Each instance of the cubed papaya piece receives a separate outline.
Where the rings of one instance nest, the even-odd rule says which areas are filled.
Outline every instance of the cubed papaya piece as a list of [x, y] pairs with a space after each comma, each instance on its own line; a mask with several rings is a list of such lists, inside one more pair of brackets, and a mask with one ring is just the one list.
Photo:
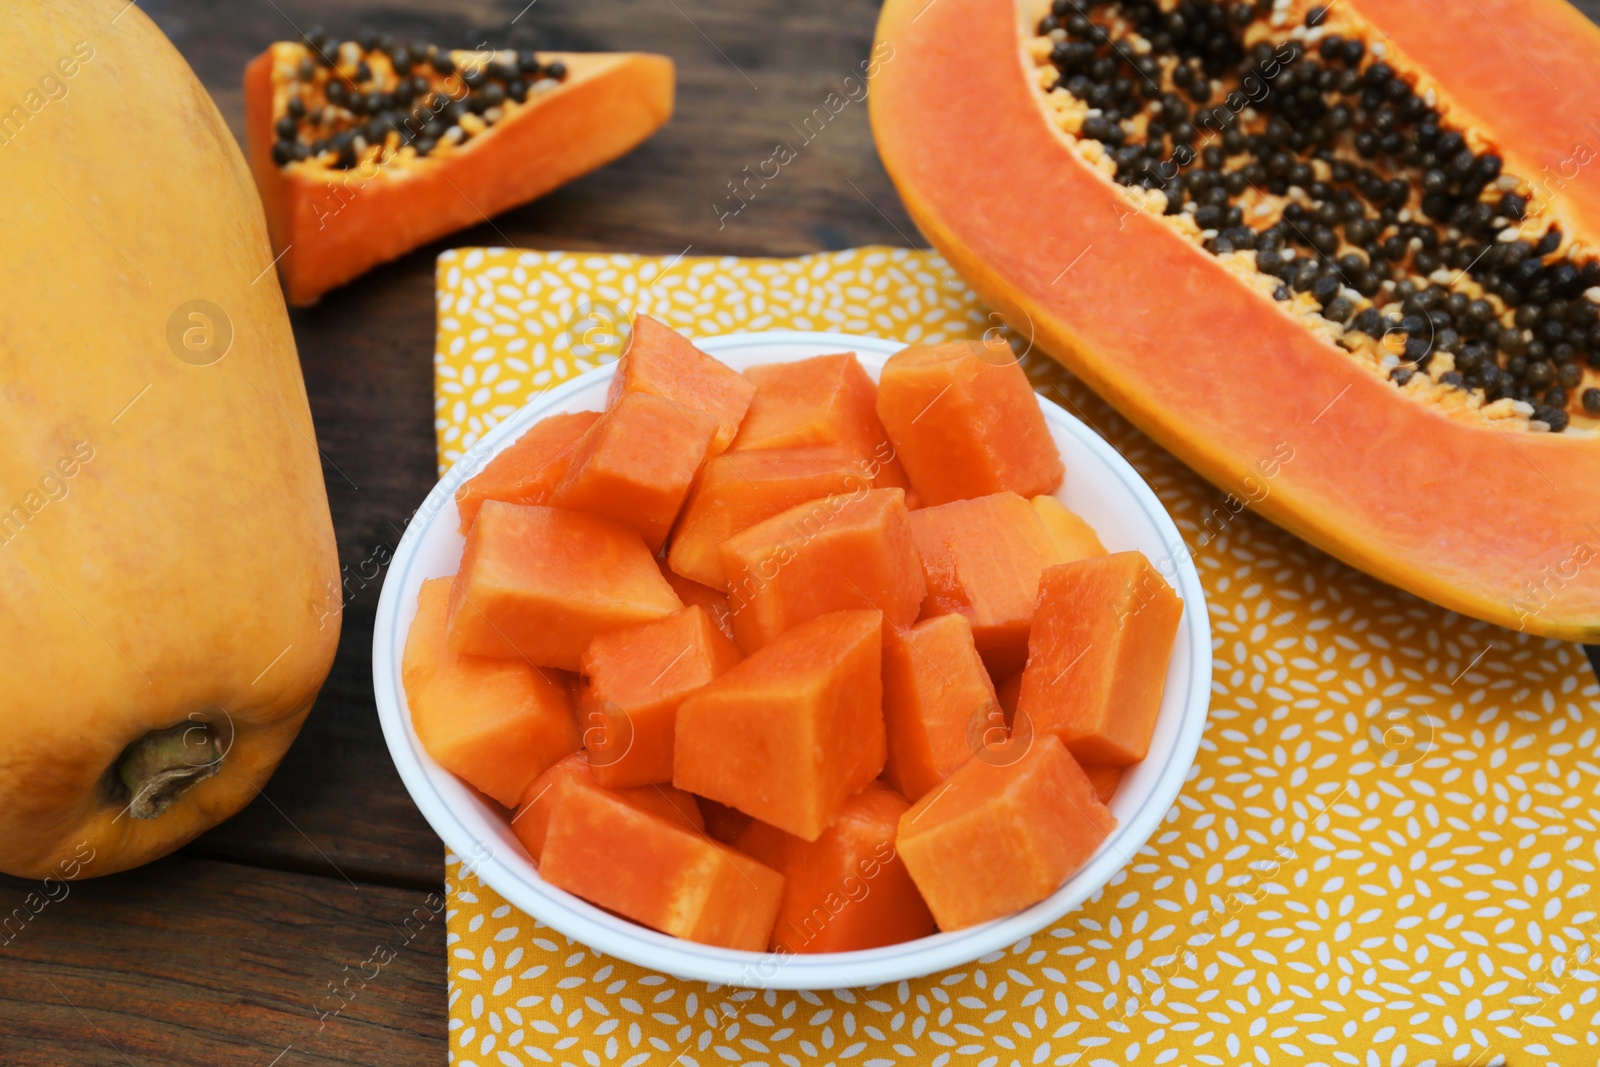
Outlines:
[[402, 679], [414, 729], [424, 749], [440, 764], [504, 806], [513, 806], [533, 778], [579, 746], [579, 733], [565, 685], [523, 661], [464, 655], [454, 651], [447, 640], [450, 578], [436, 578], [423, 582], [402, 658]]
[[937, 345], [912, 345], [888, 359], [878, 385], [877, 412], [897, 454], [926, 507], [1010, 490], [1026, 497], [1054, 492], [1062, 482], [1064, 466], [1028, 379], [1005, 342], [960, 342]]
[[459, 516], [459, 529], [464, 533], [469, 530], [483, 502], [489, 500], [528, 505], [545, 504], [549, 494], [567, 471], [575, 443], [600, 416], [600, 412], [556, 413], [539, 421], [512, 444], [501, 451], [476, 475], [458, 488], [455, 495]]
[[[605, 788], [595, 781], [585, 752], [579, 751], [564, 757], [533, 780], [524, 792], [511, 821], [511, 828], [535, 861], [539, 860], [546, 835], [549, 818], [561, 790], [571, 784], [581, 787]], [[652, 785], [611, 789], [615, 795], [643, 810], [697, 832], [706, 829], [705, 820], [694, 797], [669, 785]]]
[[582, 668], [585, 684], [579, 705], [591, 770], [596, 780], [606, 786], [639, 786], [672, 781], [674, 724], [678, 707], [684, 698], [740, 661], [738, 651], [704, 608], [693, 605], [674, 615], [596, 635], [583, 656]]
[[851, 352], [751, 367], [743, 373], [757, 387], [733, 448], [741, 450], [758, 450], [811, 445], [835, 445], [847, 452], [856, 463], [858, 472], [879, 488], [907, 488], [910, 484], [876, 413], [877, 388]]
[[1002, 679], [996, 686], [996, 693], [1003, 712], [1008, 723], [1012, 721], [1016, 712], [1018, 698], [1020, 691], [1022, 672], [1019, 670]]
[[663, 576], [685, 606], [697, 605], [707, 610], [723, 634], [732, 639], [731, 613], [726, 594], [723, 590], [707, 586], [677, 574], [670, 569], [666, 560], [658, 557], [657, 562]]
[[847, 799], [880, 773], [885, 755], [881, 676], [882, 617], [877, 611], [845, 611], [826, 614], [796, 626], [683, 701], [677, 714], [673, 781], [679, 788], [723, 803], [812, 842], [835, 820]]
[[957, 613], [969, 618], [980, 655], [994, 676], [1001, 677], [1021, 669], [1026, 659], [1028, 633], [1042, 571], [1058, 561], [1056, 548], [1033, 506], [1011, 491], [924, 508], [910, 514], [909, 520], [922, 563], [928, 592], [922, 607], [923, 616]]
[[698, 408], [647, 393], [625, 393], [590, 428], [575, 445], [566, 474], [549, 495], [549, 505], [606, 517], [638, 531], [653, 552], [661, 548], [703, 463], [716, 423], [714, 418]]
[[735, 639], [746, 655], [760, 648], [790, 627], [821, 614], [842, 610], [874, 609], [883, 613], [887, 625], [908, 626], [918, 617], [926, 587], [902, 489], [884, 489], [827, 497], [798, 505], [726, 539], [721, 546], [722, 565], [730, 581], [730, 606]]
[[1020, 757], [1010, 761], [968, 760], [940, 788], [930, 792], [901, 816], [896, 847], [941, 930], [952, 931], [1004, 916], [1044, 900], [1087, 862], [1117, 823], [1101, 802], [1089, 780], [1058, 739], [1047, 734], [1037, 739]]
[[1063, 563], [1107, 553], [1093, 527], [1054, 497], [1045, 494], [1033, 498], [1030, 502], [1039, 516], [1055, 549], [1054, 563]]
[[969, 623], [963, 616], [952, 614], [927, 619], [908, 629], [886, 631], [883, 653], [884, 714], [887, 737], [887, 753], [884, 777], [907, 799], [915, 801], [942, 781], [981, 746], [989, 729], [1004, 732], [1005, 725], [993, 684], [977, 652]]
[[910, 806], [897, 792], [874, 781], [847, 801], [837, 820], [813, 843], [761, 822], [752, 822], [737, 841], [737, 848], [785, 876], [785, 891], [770, 942], [771, 951], [800, 954], [863, 950], [913, 940], [934, 933], [934, 921], [894, 847], [899, 818]]
[[1108, 804], [1118, 788], [1125, 769], [1119, 766], [1095, 765], [1087, 765], [1082, 767], [1101, 802]]
[[449, 632], [451, 646], [462, 653], [523, 658], [533, 665], [578, 670], [584, 650], [598, 633], [681, 611], [682, 604], [661, 574], [648, 547], [635, 531], [598, 516], [541, 506], [523, 506], [486, 501], [468, 535], [459, 572], [452, 587]]
[[766, 948], [783, 896], [784, 876], [742, 853], [643, 810], [605, 789], [563, 787], [550, 815], [540, 862], [540, 875], [548, 883], [654, 929], [692, 941], [734, 949], [760, 951]]
[[726, 844], [733, 845], [739, 837], [753, 822], [752, 817], [730, 806], [702, 797], [697, 797], [696, 801], [705, 818], [707, 835]]
[[710, 441], [711, 452], [723, 452], [733, 440], [755, 392], [755, 384], [694, 345], [690, 340], [646, 314], [635, 315], [629, 346], [619, 360], [608, 396], [608, 406], [615, 406], [625, 392], [658, 395], [687, 409], [696, 407], [717, 420]]
[[1037, 733], [1055, 733], [1083, 763], [1122, 766], [1141, 760], [1147, 754], [1160, 705], [1169, 661], [1184, 603], [1141, 552], [1129, 551], [1085, 559], [1048, 568], [1042, 577], [1018, 703], [1018, 715], [1028, 714]]
[[728, 589], [720, 557], [720, 544], [736, 533], [803, 502], [869, 487], [853, 459], [836, 445], [728, 453], [708, 460], [684, 507], [667, 559], [674, 572], [714, 588]]

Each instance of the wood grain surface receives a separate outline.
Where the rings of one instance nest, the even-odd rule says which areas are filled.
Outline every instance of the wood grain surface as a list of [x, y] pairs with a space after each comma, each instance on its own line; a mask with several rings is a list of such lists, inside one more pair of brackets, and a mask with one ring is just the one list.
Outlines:
[[[445, 247], [483, 244], [661, 253], [790, 255], [870, 243], [921, 244], [875, 157], [863, 104], [850, 104], [738, 215], [725, 218], [730, 184], [763, 160], [868, 55], [877, 5], [871, 0], [426, 0], [142, 0], [144, 8], [192, 63], [237, 135], [243, 118], [239, 81], [245, 62], [269, 43], [317, 24], [347, 37], [368, 25], [443, 45], [658, 51], [678, 65], [678, 99], [673, 122], [633, 154], [544, 198], [383, 267], [292, 317], [325, 466], [348, 597], [338, 659], [307, 726], [261, 799], [172, 858], [124, 875], [73, 885], [0, 946], [0, 1065], [174, 1065], [441, 1064], [446, 1054], [444, 919], [432, 913], [442, 889], [442, 847], [411, 804], [389, 760], [373, 710], [369, 652], [382, 566], [436, 477], [432, 415], [433, 259]], [[40, 886], [0, 876], [0, 914], [21, 906]], [[1600, 16], [1600, 0], [1582, 0], [1590, 17]]]

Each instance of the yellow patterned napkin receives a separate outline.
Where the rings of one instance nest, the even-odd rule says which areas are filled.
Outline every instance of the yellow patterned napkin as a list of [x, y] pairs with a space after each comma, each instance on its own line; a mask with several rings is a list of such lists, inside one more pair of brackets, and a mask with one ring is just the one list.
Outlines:
[[[1597, 936], [1595, 874], [1600, 848], [1600, 690], [1581, 649], [1466, 620], [1376, 582], [1310, 548], [1251, 513], [1294, 457], [1287, 442], [1269, 473], [1227, 495], [1199, 479], [1051, 362], [1035, 354], [1026, 361], [1037, 387], [1106, 436], [1149, 480], [1184, 532], [1208, 594], [1216, 657], [1211, 718], [1183, 793], [1135, 863], [1059, 925], [965, 967], [892, 986], [815, 993], [733, 990], [649, 972], [566, 939], [514, 909], [447, 856], [450, 1047], [454, 1064], [710, 1065], [723, 1063], [909, 1065], [1113, 1064], [1594, 1065], [1600, 1061], [1600, 1024], [1589, 938]], [[869, 248], [792, 259], [676, 258], [462, 249], [438, 257], [437, 431], [441, 473], [493, 424], [545, 389], [615, 354], [615, 325], [642, 310], [693, 336], [779, 328], [860, 332], [909, 341], [975, 337], [994, 323], [936, 255], [913, 250]]]

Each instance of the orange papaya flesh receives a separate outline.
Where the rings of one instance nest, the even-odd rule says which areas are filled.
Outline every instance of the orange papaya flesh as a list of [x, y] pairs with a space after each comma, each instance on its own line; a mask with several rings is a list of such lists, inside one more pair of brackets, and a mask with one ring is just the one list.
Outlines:
[[836, 445], [731, 452], [708, 460], [683, 509], [668, 555], [669, 565], [677, 573], [705, 585], [726, 590], [728, 583], [721, 564], [720, 545], [731, 536], [800, 503], [843, 493], [868, 484], [854, 458]]
[[546, 503], [549, 493], [567, 472], [573, 447], [586, 430], [601, 416], [598, 412], [555, 413], [539, 421], [512, 444], [496, 455], [480, 472], [457, 489], [455, 496], [460, 518], [459, 527], [464, 534], [469, 530], [483, 502], [491, 499], [509, 503], [533, 505]]
[[748, 655], [796, 624], [831, 611], [871, 609], [881, 612], [887, 625], [907, 626], [917, 618], [926, 588], [901, 489], [882, 489], [828, 497], [796, 505], [723, 541], [720, 551], [723, 567], [730, 580], [730, 607], [736, 643]]
[[1017, 717], [1027, 716], [1036, 734], [1056, 734], [1083, 763], [1122, 766], [1141, 760], [1147, 753], [1161, 701], [1167, 667], [1184, 604], [1141, 552], [1121, 552], [1050, 567], [1042, 578], [1017, 705]]
[[[586, 752], [579, 751], [570, 754], [549, 767], [529, 784], [518, 803], [511, 821], [511, 829], [536, 862], [540, 859], [550, 817], [562, 790], [572, 784], [581, 787], [603, 789], [591, 772]], [[698, 832], [706, 829], [706, 822], [694, 797], [669, 785], [614, 788], [610, 790], [617, 797], [667, 821]]]
[[[665, 122], [672, 111], [674, 68], [667, 57], [638, 53], [539, 53], [540, 69], [516, 75], [529, 86], [524, 96], [501, 75], [487, 73], [491, 61], [519, 63], [515, 53], [448, 51], [456, 70], [444, 75], [419, 57], [406, 76], [427, 81], [429, 94], [414, 101], [412, 115], [433, 122], [448, 104], [468, 98], [463, 76], [476, 70], [508, 94], [505, 102], [462, 121], [438, 141], [407, 115], [396, 129], [371, 116], [353, 117], [341, 102], [359, 93], [390, 92], [400, 83], [389, 52], [319, 41], [332, 66], [303, 42], [276, 42], [248, 65], [244, 79], [246, 146], [263, 205], [285, 295], [290, 305], [312, 304], [325, 292], [434, 239], [535, 198], [627, 152]], [[297, 99], [307, 112], [297, 123], [289, 115], [290, 99]], [[283, 122], [298, 126], [292, 140], [278, 136]], [[358, 63], [372, 75], [357, 86]]]
[[1030, 383], [1009, 347], [1002, 342], [962, 342], [939, 345], [911, 345], [889, 358], [880, 378], [876, 409], [924, 507], [1008, 490], [1026, 496], [1053, 492], [1062, 483], [1063, 465]]
[[1046, 532], [1055, 548], [1055, 561], [1061, 563], [1096, 555], [1105, 555], [1106, 551], [1093, 528], [1086, 521], [1052, 496], [1041, 495], [1033, 498], [1030, 502], [1045, 527]]
[[[1381, 35], [1388, 49], [1426, 64], [1426, 74], [1448, 96], [1457, 126], [1484, 132], [1504, 154], [1506, 171], [1531, 178], [1536, 200], [1560, 196], [1559, 214], [1572, 233], [1600, 234], [1600, 191], [1592, 180], [1573, 180], [1600, 147], [1593, 126], [1592, 101], [1600, 90], [1596, 58], [1600, 53], [1600, 29], [1574, 5], [1554, 0], [1474, 0], [1473, 19], [1461, 20], [1459, 9], [1445, 0], [1409, 0], [1401, 5], [1375, 0], [1352, 0], [1352, 11]], [[1507, 92], [1508, 76], [1516, 80], [1516, 93]], [[1448, 56], [1448, 63], [1434, 63], [1434, 56]]]
[[1125, 768], [1120, 766], [1094, 765], [1084, 765], [1082, 769], [1092, 786], [1099, 800], [1108, 805], [1120, 784]]
[[450, 645], [458, 651], [478, 655], [522, 658], [534, 665], [579, 670], [583, 653], [597, 633], [677, 613], [682, 607], [638, 533], [609, 520], [577, 512], [486, 501], [466, 539], [461, 567], [452, 587], [449, 630]]
[[950, 614], [931, 617], [907, 629], [888, 629], [885, 634], [882, 669], [887, 750], [884, 778], [911, 802], [933, 789], [986, 742], [985, 735], [992, 730], [1003, 737], [1006, 725], [994, 687], [974, 644], [971, 626], [962, 615]]
[[924, 508], [910, 514], [909, 521], [920, 556], [928, 591], [922, 610], [924, 616], [957, 613], [969, 619], [980, 655], [993, 674], [1002, 677], [1021, 669], [1026, 659], [1028, 635], [1041, 575], [1046, 567], [1062, 562], [1055, 544], [1033, 505], [1013, 492], [1001, 493]]
[[574, 447], [566, 474], [549, 494], [550, 506], [599, 515], [637, 530], [654, 553], [662, 547], [704, 459], [717, 424], [715, 417], [695, 408], [649, 393], [625, 392], [585, 433]]
[[738, 838], [737, 848], [785, 876], [784, 896], [768, 946], [775, 952], [815, 953], [865, 950], [915, 939], [934, 933], [933, 919], [894, 848], [899, 819], [909, 806], [903, 798], [882, 783], [873, 782], [848, 800], [836, 821], [814, 842], [808, 842], [761, 822], [753, 822]]
[[703, 812], [707, 834], [714, 839], [725, 844], [733, 845], [739, 837], [753, 822], [752, 817], [730, 806], [702, 797], [696, 798], [699, 809]]
[[1000, 681], [996, 686], [997, 699], [1008, 722], [1012, 720], [1015, 714], [1022, 680], [1022, 671], [1019, 670]]
[[942, 931], [959, 929], [1015, 912], [1047, 897], [1088, 860], [1117, 824], [1078, 765], [1056, 737], [1046, 736], [1034, 741], [1019, 758], [1004, 762], [973, 759], [962, 765], [941, 787], [928, 794], [901, 816], [896, 848]]
[[[1229, 129], [1247, 136], [1244, 153], [1225, 151], [1227, 172], [1260, 163], [1247, 141], [1272, 121], [1309, 130], [1315, 122], [1270, 86], [1284, 70], [1356, 78], [1356, 93], [1326, 92], [1320, 107], [1345, 106], [1353, 123], [1282, 162], [1316, 169], [1364, 215], [1359, 248], [1340, 224], [1317, 236], [1329, 258], [1309, 255], [1294, 227], [1310, 238], [1317, 202], [1280, 227], [1286, 201], [1265, 182], [1233, 198], [1254, 233], [1190, 227], [1161, 213], [1203, 161], [1184, 164], [1163, 144], [1154, 158], [1177, 166], [1149, 176], [1157, 196], [1118, 186], [1145, 176], [1095, 162], [1105, 150], [1052, 56], [1081, 55], [1040, 4], [962, 0], [925, 9], [917, 0], [888, 0], [877, 33], [897, 54], [878, 74], [868, 104], [881, 157], [918, 227], [983, 297], [1165, 448], [1270, 519], [1352, 565], [1456, 611], [1540, 635], [1590, 641], [1600, 636], [1600, 508], [1575, 489], [1600, 479], [1600, 449], [1582, 399], [1600, 380], [1583, 355], [1595, 350], [1593, 286], [1600, 280], [1600, 194], [1594, 181], [1572, 180], [1597, 147], [1584, 102], [1600, 88], [1600, 31], [1557, 0], [1495, 0], [1464, 20], [1443, 0], [1322, 4], [1320, 24], [1301, 0], [1232, 34], [1208, 104], [1191, 114], [1200, 133], [1192, 148], [1221, 147]], [[1338, 291], [1295, 288], [1297, 262], [1337, 262], [1352, 254], [1367, 264]], [[1355, 149], [1379, 109], [1394, 117], [1401, 155]], [[1434, 310], [1472, 308], [1467, 322], [1402, 322], [1412, 293], [1428, 292]], [[1413, 164], [1403, 156], [1427, 128], [1430, 145], [1448, 144], [1451, 158]], [[1127, 32], [1122, 4], [1102, 4], [1091, 15], [1121, 41]], [[1240, 57], [1260, 43], [1272, 59], [1244, 89]], [[1564, 339], [1536, 335], [1526, 323], [1555, 305]], [[1394, 87], [1385, 109], [1363, 107], [1368, 81]], [[1129, 145], [1144, 141], [1140, 115], [1121, 132]], [[1276, 251], [1279, 234], [1301, 247], [1293, 260]], [[1230, 93], [1255, 91], [1248, 109], [1227, 104]], [[1165, 92], [1172, 69], [1156, 56]]]
[[784, 876], [742, 853], [645, 811], [604, 789], [569, 786], [562, 788], [550, 816], [540, 862], [540, 873], [546, 882], [649, 927], [685, 939], [728, 948], [756, 951], [765, 950], [783, 895]]
[[447, 640], [450, 579], [437, 578], [424, 581], [402, 658], [402, 678], [414, 728], [425, 750], [441, 765], [506, 807], [515, 805], [532, 779], [579, 746], [579, 734], [566, 687], [523, 661], [457, 654]]
[[666, 560], [657, 558], [659, 569], [671, 588], [685, 606], [700, 606], [709, 613], [720, 631], [727, 637], [732, 638], [731, 613], [726, 594], [721, 590], [707, 586], [677, 574], [670, 569]]
[[586, 682], [578, 705], [592, 774], [600, 784], [613, 787], [671, 782], [673, 774], [673, 736], [677, 709], [683, 699], [740, 661], [738, 651], [705, 609], [693, 605], [672, 616], [602, 633], [595, 637], [584, 654], [581, 669]]
[[882, 616], [876, 611], [838, 611], [817, 617], [794, 627], [683, 701], [676, 718], [673, 783], [681, 789], [725, 804], [811, 842], [836, 819], [846, 800], [880, 773], [885, 757], [881, 672]]
[[743, 373], [757, 388], [734, 445], [736, 449], [755, 450], [813, 445], [835, 445], [845, 450], [857, 463], [858, 472], [879, 488], [910, 488], [903, 466], [888, 439], [876, 411], [877, 388], [851, 352], [752, 367]]
[[697, 348], [690, 340], [646, 314], [635, 315], [629, 345], [620, 358], [608, 393], [608, 406], [615, 406], [625, 392], [636, 392], [662, 397], [688, 409], [697, 409], [711, 415], [717, 422], [711, 434], [710, 450], [715, 454], [724, 451], [732, 442], [754, 394], [754, 384], [729, 367]]

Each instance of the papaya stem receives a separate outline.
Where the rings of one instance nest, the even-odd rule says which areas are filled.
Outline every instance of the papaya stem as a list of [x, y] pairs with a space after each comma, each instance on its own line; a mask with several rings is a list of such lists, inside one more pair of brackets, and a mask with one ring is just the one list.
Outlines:
[[208, 723], [188, 722], [162, 730], [150, 732], [126, 748], [116, 764], [116, 774], [132, 796], [126, 811], [133, 819], [153, 819], [162, 815], [177, 800], [198, 782], [215, 774], [221, 769], [223, 754], [218, 739]]

